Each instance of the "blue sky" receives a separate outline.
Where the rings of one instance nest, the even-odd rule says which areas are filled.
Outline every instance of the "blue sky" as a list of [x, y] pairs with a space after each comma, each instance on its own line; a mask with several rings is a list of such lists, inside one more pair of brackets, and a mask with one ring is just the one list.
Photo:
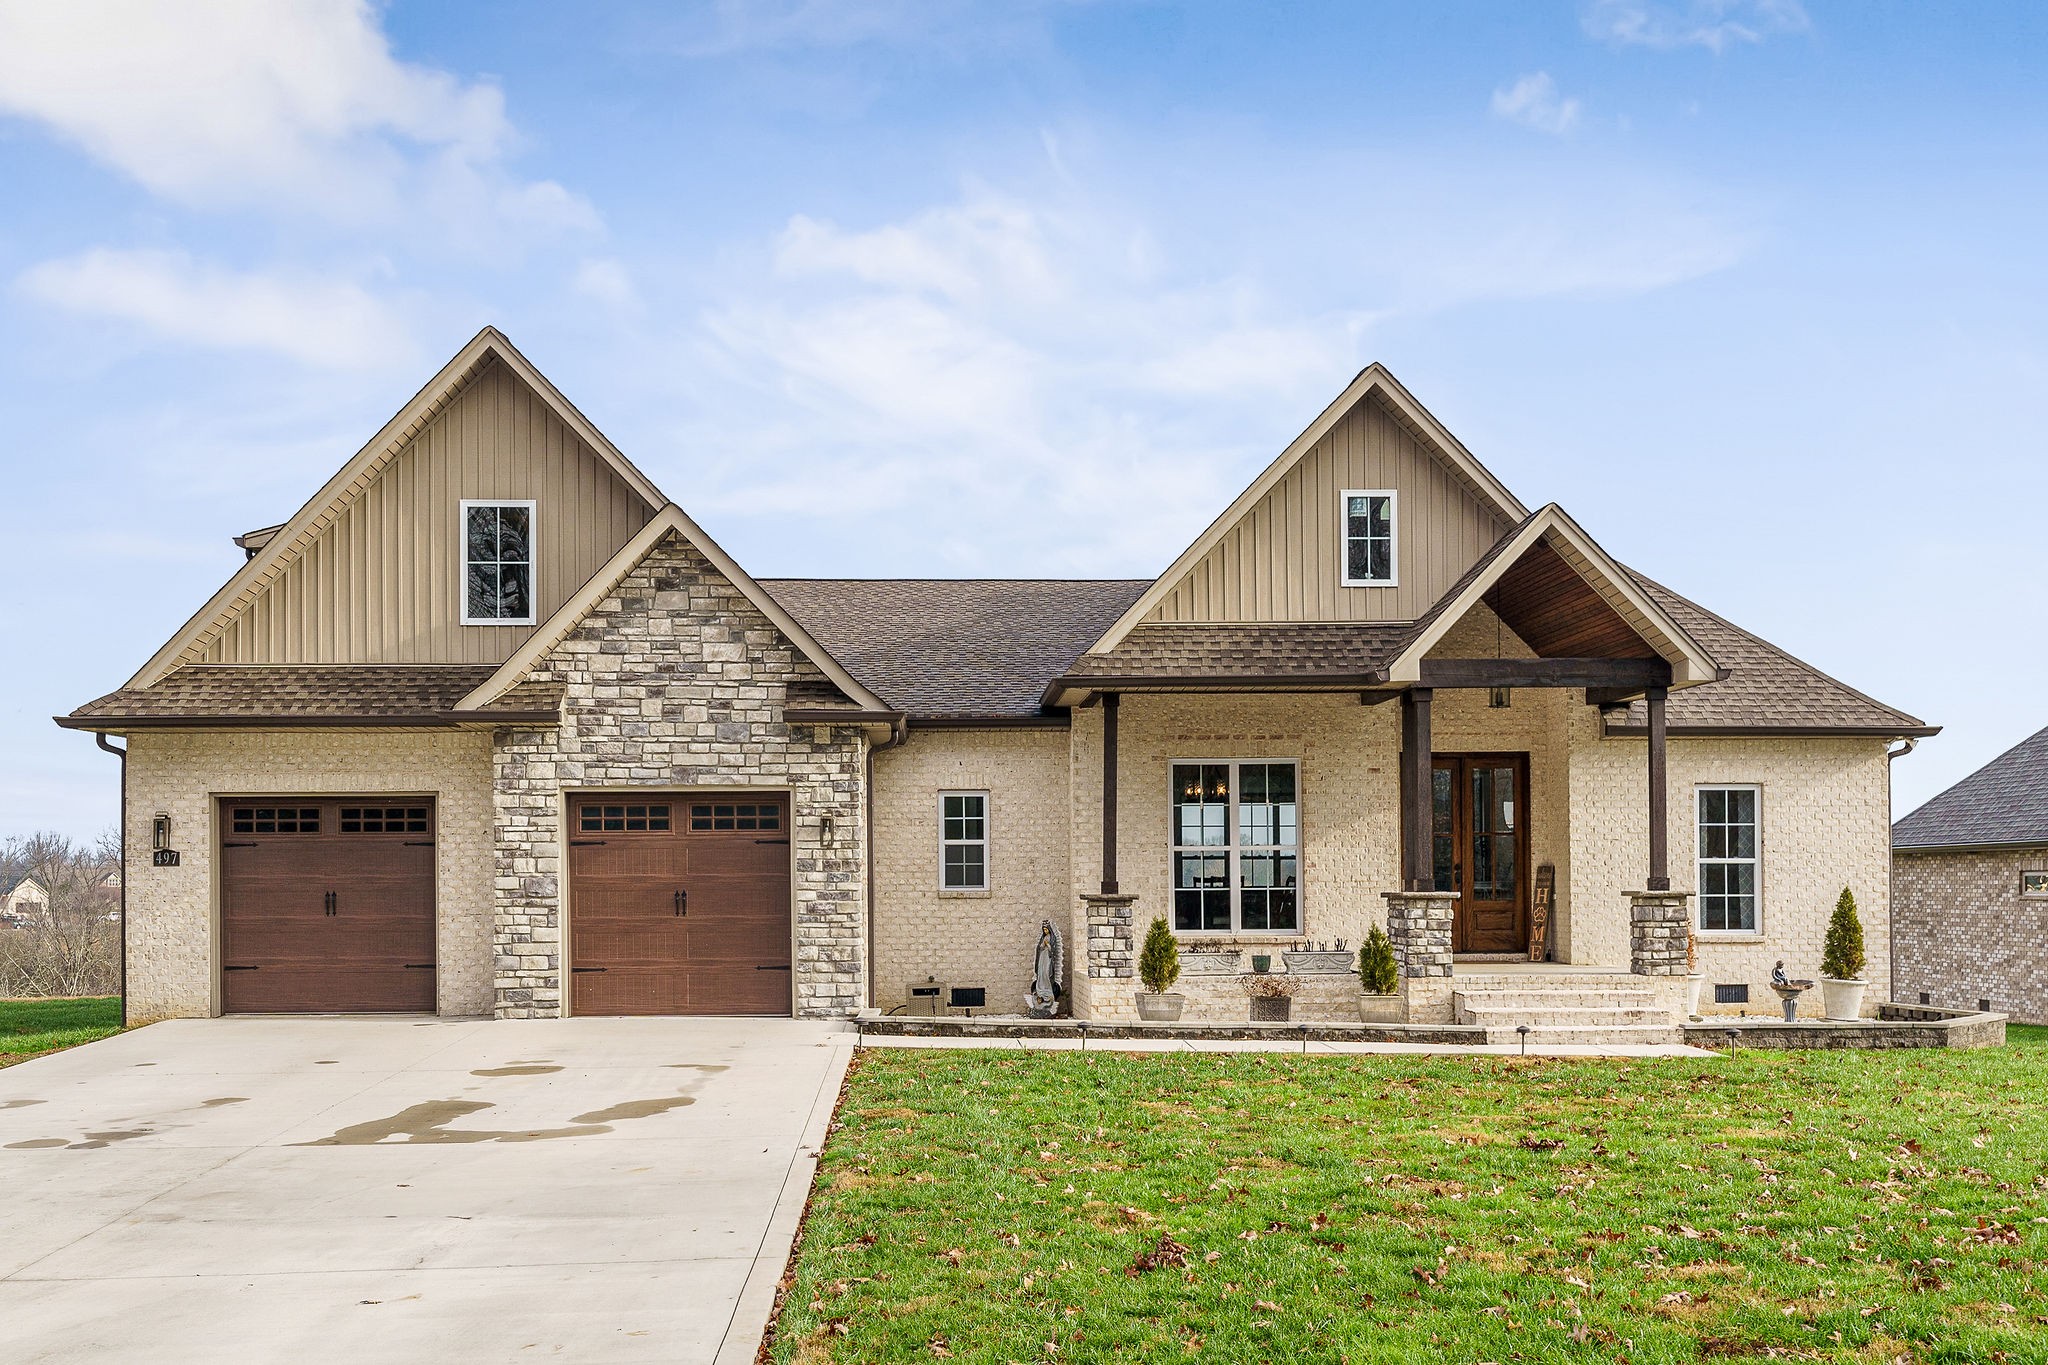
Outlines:
[[2048, 722], [2040, 515], [2048, 493], [2040, 396], [2048, 390], [2047, 6], [1727, 0], [1392, 4], [956, 3], [951, 0], [733, 0], [705, 5], [0, 2], [0, 412], [6, 413], [7, 533], [0, 536], [0, 833], [107, 828], [117, 804], [114, 762], [47, 718], [118, 685], [236, 566], [231, 534], [285, 517], [483, 323], [497, 323], [623, 448], [757, 574], [1154, 574], [1369, 360], [1382, 360], [1529, 504], [1558, 500], [1619, 558], [1866, 691], [1948, 728], [1894, 768], [1901, 812]]

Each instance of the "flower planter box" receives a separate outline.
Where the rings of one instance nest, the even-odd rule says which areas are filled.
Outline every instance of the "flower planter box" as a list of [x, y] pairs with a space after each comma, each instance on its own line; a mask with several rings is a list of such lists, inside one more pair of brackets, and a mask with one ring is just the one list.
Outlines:
[[1147, 1022], [1174, 1022], [1180, 1019], [1185, 1003], [1184, 995], [1171, 993], [1134, 992], [1134, 998], [1140, 1020]]
[[1360, 1022], [1367, 1024], [1392, 1024], [1405, 1022], [1403, 1001], [1398, 993], [1385, 995], [1360, 993]]
[[1348, 973], [1354, 969], [1355, 956], [1351, 952], [1300, 950], [1282, 952], [1282, 957], [1287, 973], [1297, 975]]
[[1242, 971], [1242, 953], [1235, 950], [1224, 951], [1182, 952], [1179, 957], [1182, 974], [1186, 976], [1236, 976]]
[[1291, 998], [1284, 996], [1253, 996], [1250, 1001], [1250, 1021], [1255, 1022], [1287, 1022], [1291, 1015]]

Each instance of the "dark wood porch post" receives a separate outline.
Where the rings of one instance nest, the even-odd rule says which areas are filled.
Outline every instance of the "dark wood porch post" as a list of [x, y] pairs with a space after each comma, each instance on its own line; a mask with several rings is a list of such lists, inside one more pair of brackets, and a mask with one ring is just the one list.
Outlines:
[[1646, 690], [1648, 742], [1648, 788], [1649, 862], [1647, 889], [1651, 891], [1669, 891], [1671, 887], [1668, 863], [1668, 803], [1666, 770], [1667, 748], [1666, 712], [1667, 688], [1653, 687]]
[[1434, 886], [1431, 871], [1431, 847], [1433, 804], [1431, 715], [1432, 689], [1412, 686], [1401, 694], [1402, 749], [1400, 770], [1403, 807], [1403, 843], [1402, 874], [1404, 891], [1428, 891]]
[[1103, 717], [1102, 772], [1101, 895], [1118, 895], [1117, 858], [1117, 782], [1119, 713], [1120, 695], [1114, 692], [1102, 694]]

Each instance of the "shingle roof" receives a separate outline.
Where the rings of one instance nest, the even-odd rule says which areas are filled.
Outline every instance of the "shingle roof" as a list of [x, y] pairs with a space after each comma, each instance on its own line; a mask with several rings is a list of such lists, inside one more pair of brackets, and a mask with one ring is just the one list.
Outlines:
[[1373, 673], [1394, 656], [1413, 631], [1408, 623], [1235, 623], [1227, 624], [1138, 624], [1111, 652], [1082, 654], [1065, 673], [1080, 678], [1274, 677], [1342, 677]]
[[153, 721], [272, 718], [323, 721], [350, 719], [426, 718], [443, 716], [494, 671], [493, 665], [185, 665], [150, 687], [119, 690], [77, 708], [68, 720], [90, 724], [124, 720]]
[[924, 719], [1023, 719], [1041, 715], [1040, 698], [1047, 683], [1068, 668], [1149, 586], [1149, 580], [877, 580], [763, 579], [759, 583], [855, 677], [895, 707]]
[[[1872, 699], [1655, 582], [1630, 571], [1637, 583], [1730, 673], [1725, 680], [1672, 691], [1667, 706], [1667, 723], [1673, 730], [1708, 729], [1812, 731], [1831, 730], [1902, 736], [1934, 733], [1934, 727]], [[1610, 723], [1610, 729], [1636, 729], [1647, 725], [1646, 707], [1638, 701]]]
[[1926, 848], [2013, 844], [2048, 844], [2048, 729], [2043, 729], [1900, 819], [1893, 826], [1894, 848]]

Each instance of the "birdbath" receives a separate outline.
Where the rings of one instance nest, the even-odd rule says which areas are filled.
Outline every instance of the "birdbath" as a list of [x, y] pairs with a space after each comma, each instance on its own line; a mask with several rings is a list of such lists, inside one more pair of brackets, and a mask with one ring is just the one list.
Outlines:
[[1771, 987], [1780, 997], [1783, 1005], [1784, 1017], [1787, 1022], [1795, 1022], [1798, 997], [1817, 983], [1810, 979], [1789, 979], [1785, 973], [1782, 959], [1774, 967], [1771, 980]]

